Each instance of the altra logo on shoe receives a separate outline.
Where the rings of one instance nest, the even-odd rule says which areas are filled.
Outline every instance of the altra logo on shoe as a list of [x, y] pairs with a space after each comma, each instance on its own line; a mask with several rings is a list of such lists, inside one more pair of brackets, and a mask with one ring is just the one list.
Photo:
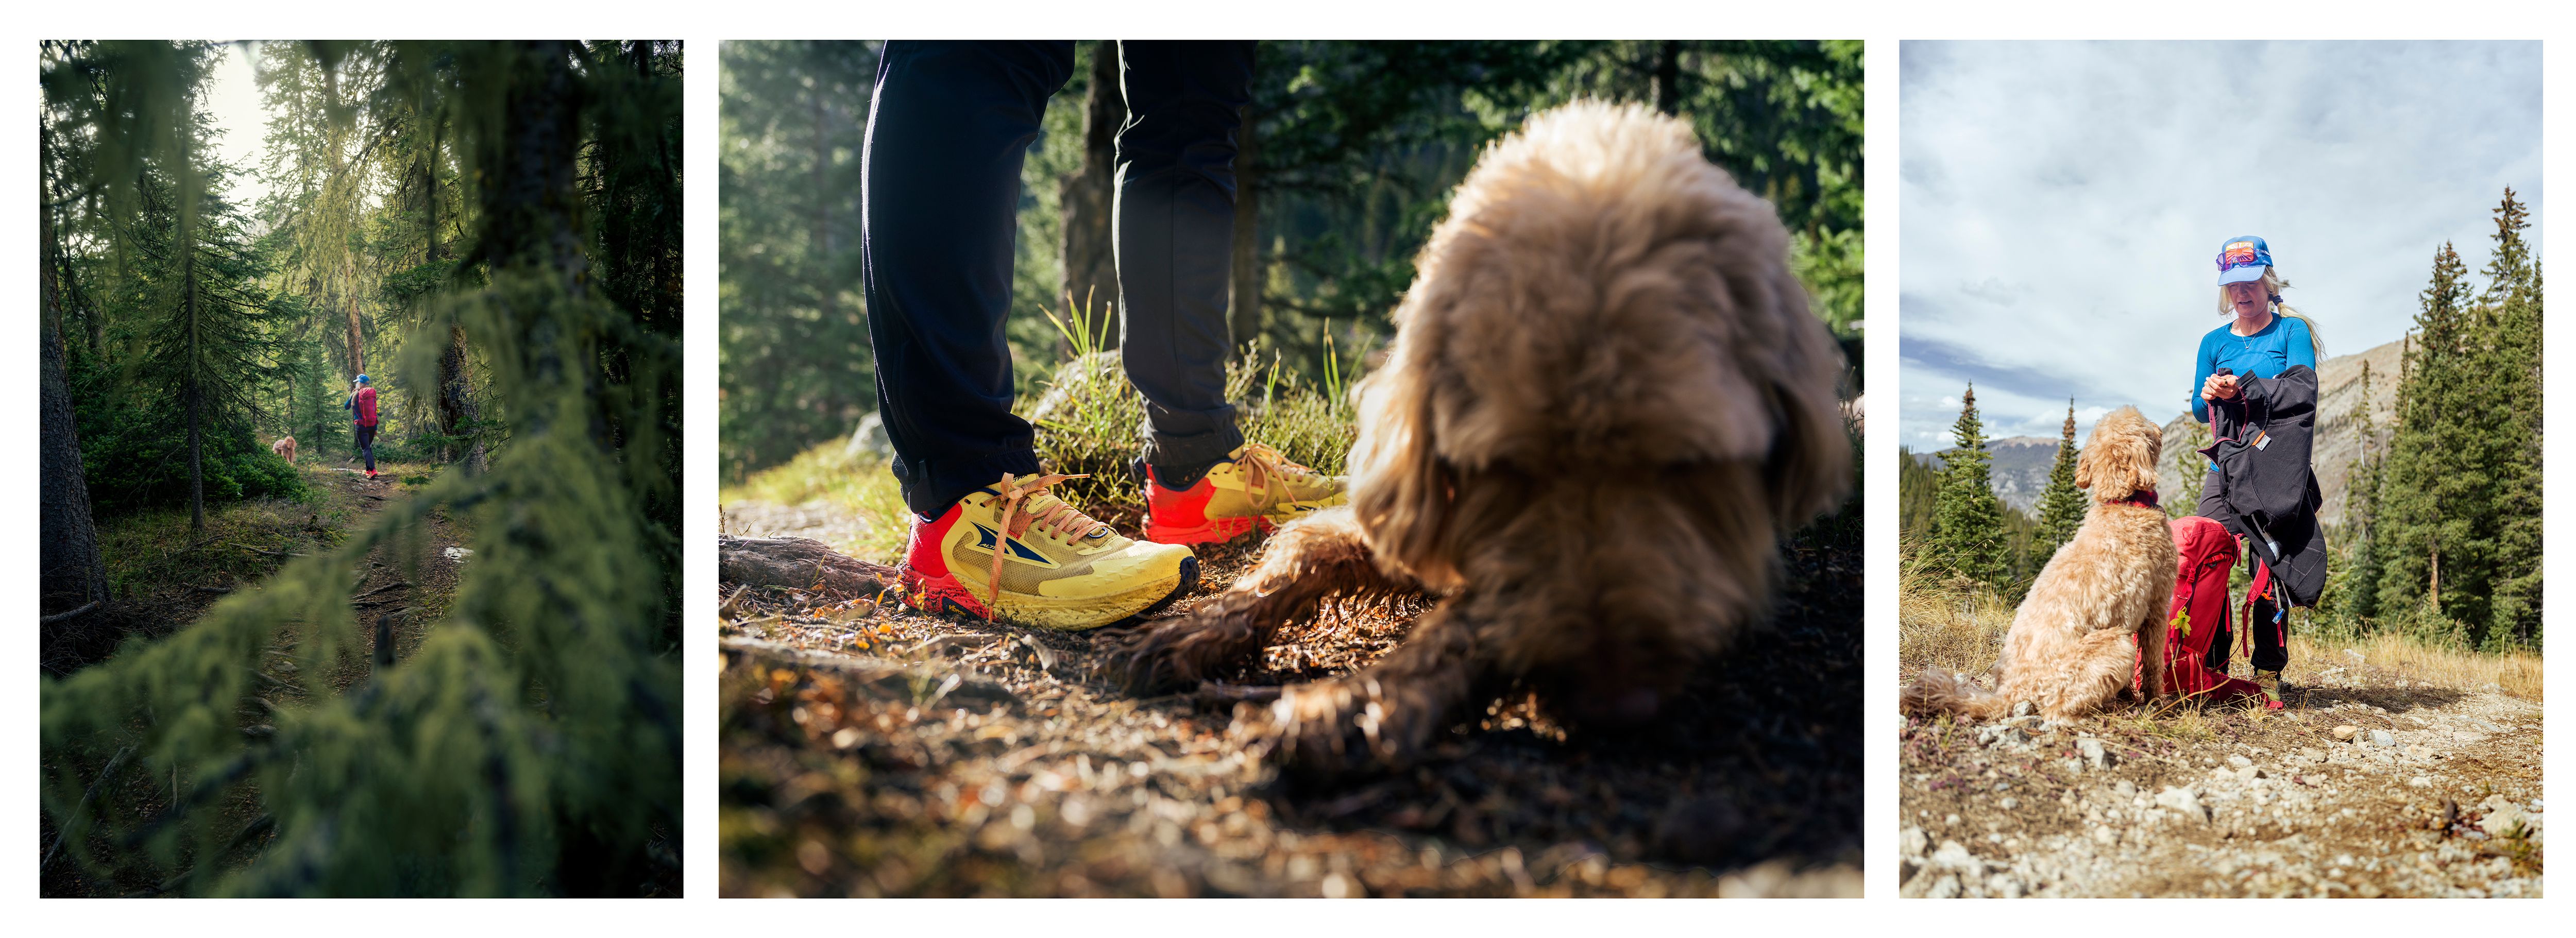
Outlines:
[[[1008, 552], [1003, 555], [1010, 559], [1050, 569], [1061, 566], [1015, 538], [1007, 539]], [[978, 539], [972, 548], [989, 553], [995, 550], [997, 541], [1002, 540], [994, 529], [978, 523], [973, 523]]]

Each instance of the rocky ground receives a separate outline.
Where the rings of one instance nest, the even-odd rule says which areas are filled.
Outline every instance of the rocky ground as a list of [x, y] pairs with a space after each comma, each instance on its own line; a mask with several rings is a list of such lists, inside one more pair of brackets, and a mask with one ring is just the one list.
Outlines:
[[[1638, 738], [1568, 738], [1526, 694], [1497, 700], [1480, 719], [1460, 725], [1426, 762], [1403, 771], [1320, 779], [1283, 776], [1245, 753], [1228, 732], [1236, 702], [1188, 694], [1133, 698], [1093, 675], [1096, 644], [1123, 632], [1051, 633], [920, 614], [867, 595], [726, 583], [720, 750], [720, 891], [725, 895], [1527, 896], [1852, 895], [1859, 893], [1859, 551], [1801, 543], [1791, 550], [1792, 583], [1773, 628], [1706, 672], [1658, 732]], [[1399, 642], [1423, 603], [1413, 600], [1342, 612], [1288, 636], [1231, 680], [1256, 685], [1306, 680], [1362, 666]], [[1246, 569], [1257, 543], [1203, 549], [1203, 585], [1171, 611], [1180, 615]], [[727, 506], [727, 530], [740, 534], [807, 533], [778, 523], [809, 517], [770, 506]]]
[[2057, 726], [2033, 715], [1982, 725], [1908, 719], [1903, 740], [1900, 799], [1902, 896], [2342, 896], [2519, 897], [2540, 895], [2543, 824], [2541, 705], [2484, 688], [2447, 689], [2391, 678], [2356, 657], [2302, 682], [2294, 664], [2290, 710], [2273, 712], [2215, 708], [2147, 713], [2142, 707]]

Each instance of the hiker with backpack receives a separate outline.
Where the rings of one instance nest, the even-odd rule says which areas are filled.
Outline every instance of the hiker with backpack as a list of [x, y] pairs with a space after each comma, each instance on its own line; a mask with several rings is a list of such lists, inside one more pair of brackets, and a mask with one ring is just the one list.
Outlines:
[[[2323, 503], [2310, 461], [2319, 388], [2315, 368], [2323, 348], [2310, 319], [2281, 301], [2287, 282], [2279, 276], [2265, 240], [2251, 235], [2227, 239], [2217, 258], [2220, 310], [2232, 320], [2203, 336], [2198, 353], [2193, 415], [2209, 423], [2213, 444], [2200, 452], [2210, 458], [2197, 515], [2223, 525], [2242, 547], [2252, 578], [2242, 622], [2256, 683], [2278, 708], [2287, 658], [2287, 608], [2314, 605], [2323, 587], [2327, 555], [2315, 510]], [[2222, 676], [2226, 670], [2229, 624], [2225, 610], [2193, 646], [2207, 648], [2206, 666]], [[2195, 567], [2190, 545], [2211, 543], [2204, 538], [2183, 539], [2185, 570]]]
[[370, 385], [368, 376], [362, 373], [354, 379], [352, 392], [343, 407], [350, 410], [357, 450], [364, 458], [366, 478], [377, 479], [373, 446], [379, 422], [376, 390]]

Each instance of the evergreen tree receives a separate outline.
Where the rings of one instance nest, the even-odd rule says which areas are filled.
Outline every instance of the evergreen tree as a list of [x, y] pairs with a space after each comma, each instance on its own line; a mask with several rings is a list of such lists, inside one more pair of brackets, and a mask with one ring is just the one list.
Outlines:
[[2508, 187], [2494, 213], [2493, 255], [2483, 273], [2488, 283], [2479, 305], [2488, 314], [2490, 345], [2480, 371], [2487, 377], [2488, 411], [2495, 415], [2495, 433], [2487, 450], [2495, 475], [2491, 594], [2483, 626], [2482, 645], [2493, 648], [2541, 646], [2542, 472], [2542, 278], [2539, 263], [2523, 236], [2529, 225], [2527, 209]]
[[1971, 385], [1964, 393], [1962, 411], [1953, 428], [1954, 448], [1941, 454], [1945, 462], [1935, 507], [1930, 552], [1932, 561], [1958, 576], [2000, 588], [2005, 586], [2013, 565], [2001, 505], [1990, 485], [1990, 460]]
[[2373, 412], [2375, 397], [2374, 377], [2368, 361], [2363, 361], [2357, 431], [2361, 445], [2352, 465], [2343, 524], [2332, 541], [2339, 555], [2330, 567], [2329, 583], [2320, 604], [2333, 604], [2364, 621], [2379, 616], [2378, 586], [2381, 570], [2375, 525], [2381, 511], [2381, 485], [2384, 474], [2382, 445]]
[[2073, 402], [2070, 398], [2068, 414], [2061, 431], [2061, 442], [2047, 483], [2040, 496], [2038, 525], [2033, 544], [2032, 555], [2036, 566], [2043, 566], [2056, 550], [2070, 539], [2081, 524], [2089, 505], [2087, 495], [2073, 482], [2078, 453]]
[[2460, 621], [2467, 608], [2480, 602], [2468, 584], [2481, 579], [2480, 520], [2493, 483], [2488, 466], [2473, 462], [2484, 446], [2470, 437], [2482, 421], [2476, 412], [2495, 405], [2473, 371], [2476, 334], [2467, 269], [2451, 245], [2446, 242], [2435, 254], [2430, 284], [2422, 294], [2398, 395], [2397, 424], [2391, 440], [2381, 495], [2381, 516], [2374, 528], [2382, 567], [2377, 586], [2382, 614], [2403, 614], [2419, 609], [2437, 617]]

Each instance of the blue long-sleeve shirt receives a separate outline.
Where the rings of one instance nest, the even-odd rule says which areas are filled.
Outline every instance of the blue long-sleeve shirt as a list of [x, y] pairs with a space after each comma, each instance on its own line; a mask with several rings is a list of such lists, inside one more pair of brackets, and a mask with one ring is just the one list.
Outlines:
[[2200, 396], [2202, 387], [2220, 366], [2230, 368], [2236, 374], [2271, 379], [2295, 364], [2316, 368], [2314, 347], [2309, 330], [2303, 321], [2276, 313], [2273, 322], [2250, 337], [2233, 334], [2233, 320], [2205, 334], [2199, 346], [2196, 372], [2188, 397], [2193, 415], [2204, 423], [2209, 419], [2207, 404]]

